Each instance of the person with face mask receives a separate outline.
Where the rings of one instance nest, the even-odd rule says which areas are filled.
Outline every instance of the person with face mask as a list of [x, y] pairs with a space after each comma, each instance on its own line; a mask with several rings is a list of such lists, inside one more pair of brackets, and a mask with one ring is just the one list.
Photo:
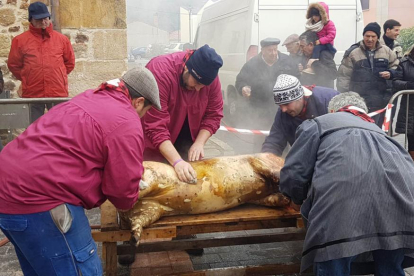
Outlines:
[[150, 110], [142, 122], [145, 134], [145, 145], [144, 160], [167, 162], [174, 167], [178, 177], [182, 181], [190, 183], [196, 181], [196, 173], [188, 161], [195, 161], [204, 158], [204, 146], [208, 139], [219, 129], [221, 120], [223, 116], [223, 100], [218, 72], [223, 63], [222, 59], [213, 48], [205, 45], [198, 49], [164, 55], [153, 58], [146, 66], [154, 75], [160, 90], [160, 99], [162, 106], [162, 110]]
[[63, 103], [56, 106], [29, 126], [22, 134], [8, 144], [0, 153], [0, 228], [14, 246], [24, 275], [102, 275], [102, 267], [84, 209], [90, 209], [101, 206], [107, 199], [117, 208], [121, 210], [131, 209], [138, 199], [141, 178], [143, 173], [144, 136], [140, 120], [152, 106], [160, 110], [159, 91], [153, 75], [146, 68], [135, 68], [126, 72], [122, 78], [105, 82], [95, 89], [88, 90]]
[[[9, 69], [16, 78], [22, 82], [22, 90], [21, 97], [28, 98], [68, 97], [68, 74], [75, 68], [75, 55], [71, 44], [69, 40], [65, 35], [53, 30], [53, 25], [50, 19], [50, 14], [46, 5], [41, 2], [31, 3], [28, 9], [29, 30], [15, 37], [12, 42], [7, 64]], [[45, 108], [49, 109], [54, 105], [50, 103], [48, 104], [30, 104], [30, 122], [32, 123], [44, 114]]]

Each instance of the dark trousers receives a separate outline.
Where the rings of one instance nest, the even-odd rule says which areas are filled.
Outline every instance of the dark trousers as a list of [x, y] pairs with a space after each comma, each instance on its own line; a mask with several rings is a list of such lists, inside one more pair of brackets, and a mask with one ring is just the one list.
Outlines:
[[329, 43], [327, 44], [323, 44], [315, 45], [312, 54], [312, 59], [319, 59], [320, 55], [320, 54], [323, 50], [327, 50], [331, 52], [334, 56], [337, 50], [333, 47], [333, 45]]
[[41, 103], [43, 104], [30, 104], [30, 123], [32, 123], [42, 116], [43, 115], [46, 107], [48, 111], [49, 110], [56, 104], [49, 103], [45, 104]]
[[31, 214], [17, 215], [0, 214], [0, 228], [5, 235], [14, 246], [21, 267], [24, 275], [46, 275], [50, 276], [59, 275], [72, 275], [76, 276], [85, 275], [102, 275], [102, 267], [100, 259], [97, 253], [97, 248], [91, 234], [91, 230], [88, 220], [82, 207], [66, 204], [73, 219], [72, 224], [67, 232], [63, 233], [55, 224], [49, 211]]
[[[373, 256], [375, 265], [375, 276], [405, 276], [405, 273], [403, 269], [402, 265], [404, 258], [404, 249], [399, 249], [395, 250], [378, 250], [372, 251]], [[314, 270], [315, 276], [349, 276], [351, 272], [351, 264], [356, 256], [352, 256], [354, 257], [349, 257], [322, 262], [314, 262]]]

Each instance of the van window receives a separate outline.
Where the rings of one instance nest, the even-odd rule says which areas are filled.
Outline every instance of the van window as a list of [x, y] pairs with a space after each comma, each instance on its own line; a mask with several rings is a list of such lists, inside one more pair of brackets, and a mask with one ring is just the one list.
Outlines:
[[361, 0], [361, 4], [362, 10], [369, 10], [369, 0]]

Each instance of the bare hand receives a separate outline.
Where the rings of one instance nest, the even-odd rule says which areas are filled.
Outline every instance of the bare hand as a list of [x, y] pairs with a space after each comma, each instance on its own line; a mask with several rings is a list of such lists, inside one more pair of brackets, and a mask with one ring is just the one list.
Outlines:
[[301, 205], [296, 205], [298, 204], [293, 203], [293, 201], [291, 201], [290, 206], [290, 207], [296, 211], [300, 211]]
[[244, 86], [242, 89], [242, 95], [245, 97], [250, 97], [251, 93], [251, 87], [249, 86]]
[[181, 161], [177, 163], [174, 168], [180, 181], [185, 182], [192, 184], [195, 184], [197, 180], [197, 175], [195, 171], [189, 163], [185, 161]]
[[303, 70], [304, 69], [302, 64], [300, 62], [298, 66], [299, 72], [302, 72]]
[[383, 72], [379, 72], [380, 77], [381, 77], [387, 80], [390, 79], [391, 75], [390, 72], [386, 71], [381, 71]]
[[199, 143], [194, 143], [190, 148], [188, 154], [188, 160], [191, 161], [197, 161], [202, 159], [203, 157], [204, 159], [204, 145], [203, 145]]
[[311, 68], [313, 63], [314, 62], [318, 60], [319, 59], [309, 59], [308, 63], [307, 64], [307, 68]]

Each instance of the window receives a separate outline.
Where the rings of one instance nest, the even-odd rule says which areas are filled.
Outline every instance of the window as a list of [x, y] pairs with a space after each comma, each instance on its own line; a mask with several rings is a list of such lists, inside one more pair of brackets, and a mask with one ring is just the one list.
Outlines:
[[369, 10], [369, 0], [361, 0], [362, 11], [363, 10]]

